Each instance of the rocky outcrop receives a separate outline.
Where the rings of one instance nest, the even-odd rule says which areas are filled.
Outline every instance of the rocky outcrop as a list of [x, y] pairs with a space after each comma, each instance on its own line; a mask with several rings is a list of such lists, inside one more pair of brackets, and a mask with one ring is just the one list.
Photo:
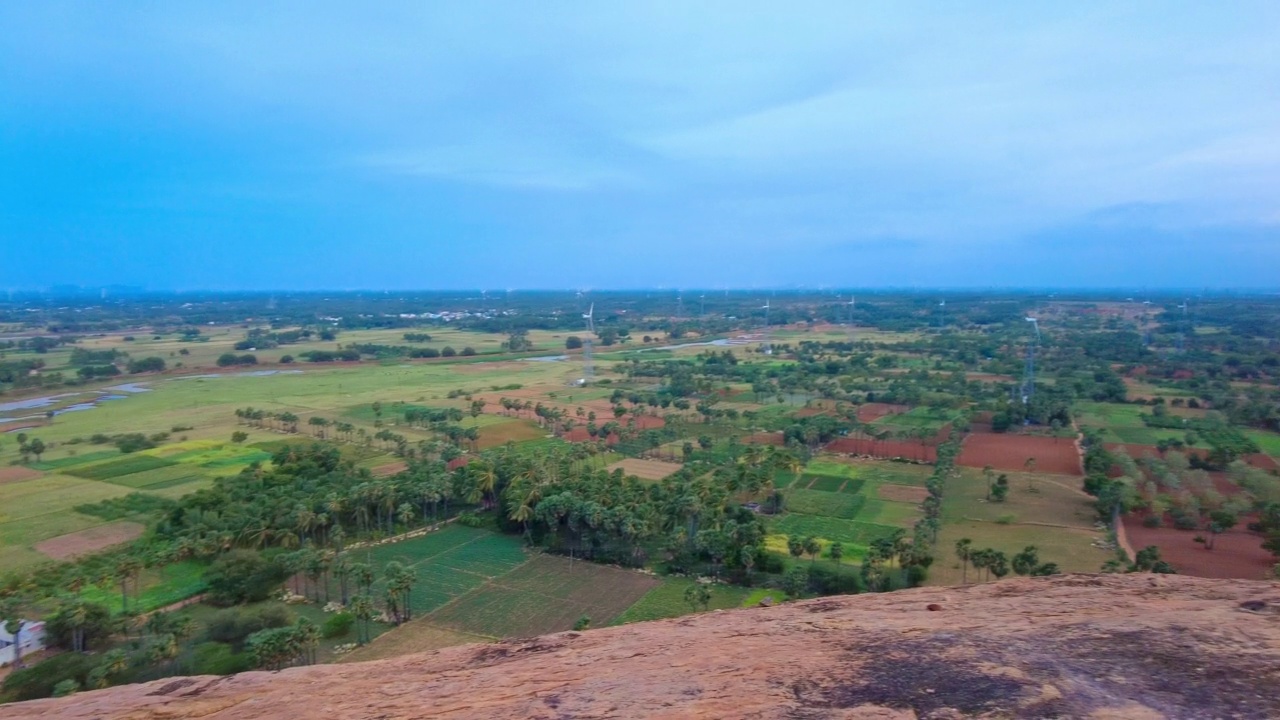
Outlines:
[[1008, 580], [974, 586], [823, 599], [485, 645], [473, 645], [380, 661], [215, 677], [179, 678], [3, 707], [0, 716], [13, 720], [32, 718], [226, 719], [285, 718], [870, 718], [1049, 717], [1142, 718], [1280, 718], [1280, 584], [1152, 575], [1070, 575], [1049, 578]]

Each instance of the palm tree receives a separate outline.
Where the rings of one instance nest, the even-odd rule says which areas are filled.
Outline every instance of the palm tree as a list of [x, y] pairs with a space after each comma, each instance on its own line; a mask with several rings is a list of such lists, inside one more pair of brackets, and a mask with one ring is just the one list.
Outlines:
[[971, 556], [971, 549], [972, 541], [968, 538], [962, 538], [955, 543], [955, 551], [957, 558], [961, 560], [962, 564], [962, 582], [967, 585], [967, 569]]

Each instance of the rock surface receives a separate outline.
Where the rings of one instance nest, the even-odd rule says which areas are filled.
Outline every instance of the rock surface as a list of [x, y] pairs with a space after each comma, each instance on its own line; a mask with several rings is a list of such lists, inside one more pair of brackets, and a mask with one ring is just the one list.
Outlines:
[[1280, 584], [1151, 575], [1070, 575], [1050, 578], [1008, 580], [961, 588], [936, 588], [816, 600], [485, 645], [472, 645], [387, 660], [215, 677], [178, 678], [2, 707], [0, 716], [12, 720], [32, 718], [224, 719], [285, 718], [843, 718], [1081, 717], [1086, 718], [1280, 718]]

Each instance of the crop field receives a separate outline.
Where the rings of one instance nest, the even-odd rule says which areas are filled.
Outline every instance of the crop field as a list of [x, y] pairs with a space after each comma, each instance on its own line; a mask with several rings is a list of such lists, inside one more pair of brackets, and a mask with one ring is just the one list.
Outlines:
[[776, 533], [792, 537], [805, 537], [812, 536], [828, 540], [865, 547], [873, 540], [891, 535], [897, 528], [889, 525], [814, 515], [808, 515], [797, 513], [787, 513], [772, 522], [772, 530]]
[[1073, 441], [1069, 439], [1003, 433], [972, 433], [965, 438], [957, 461], [958, 465], [980, 468], [986, 465], [1002, 470], [1022, 470], [1033, 459], [1035, 469], [1045, 473], [1083, 475], [1079, 453]]
[[82, 503], [90, 503], [128, 494], [132, 490], [112, 484], [63, 475], [52, 474], [30, 481], [0, 484], [0, 573], [43, 562], [48, 559], [32, 547], [38, 542], [104, 524], [102, 519], [77, 513], [71, 508]]
[[590, 617], [595, 624], [604, 625], [622, 613], [661, 582], [646, 574], [548, 555], [540, 555], [518, 568], [457, 599], [426, 618], [432, 624], [468, 633], [496, 637], [523, 637], [571, 629], [580, 617]]
[[47, 460], [32, 464], [33, 468], [48, 471], [57, 471], [76, 466], [118, 457], [122, 454], [116, 449], [96, 451], [82, 454], [74, 454], [53, 460]]
[[[662, 580], [660, 584], [649, 591], [624, 612], [612, 621], [613, 625], [678, 617], [689, 613], [694, 609], [684, 600], [684, 593], [695, 581], [686, 578], [670, 577]], [[742, 607], [754, 593], [746, 588], [738, 586], [717, 584], [711, 586], [711, 599], [708, 606], [708, 610], [724, 610]], [[780, 599], [783, 594], [779, 591], [773, 591], [772, 596]], [[598, 626], [605, 624], [592, 622]]]
[[121, 521], [98, 526], [56, 537], [36, 543], [34, 549], [55, 560], [63, 560], [98, 551], [140, 537], [145, 527], [135, 522]]
[[191, 481], [205, 478], [199, 468], [181, 464], [175, 464], [104, 479], [108, 482], [135, 489], [161, 489], [181, 485]]
[[1262, 452], [1274, 458], [1280, 458], [1280, 434], [1265, 431], [1255, 430], [1247, 430], [1244, 434], [1258, 446]]
[[856, 518], [866, 502], [866, 498], [859, 494], [851, 494], [811, 490], [790, 489], [785, 494], [785, 505], [788, 512], [816, 515], [847, 519]]
[[[350, 551], [351, 556], [379, 570], [393, 559], [417, 570], [418, 584], [410, 596], [414, 615], [424, 615], [481, 586], [488, 580], [506, 574], [529, 559], [522, 549], [520, 539], [483, 530], [452, 524], [437, 531], [406, 541]], [[373, 586], [374, 596], [382, 596], [383, 582], [381, 578]]]
[[173, 466], [176, 461], [142, 454], [132, 454], [118, 459], [82, 466], [78, 466], [65, 470], [66, 474], [93, 480], [108, 480], [119, 477], [152, 470]]
[[627, 458], [609, 465], [606, 469], [611, 472], [619, 468], [626, 475], [633, 475], [643, 480], [658, 481], [678, 471], [683, 466], [679, 463], [674, 463], [656, 460], [646, 460], [635, 458]]

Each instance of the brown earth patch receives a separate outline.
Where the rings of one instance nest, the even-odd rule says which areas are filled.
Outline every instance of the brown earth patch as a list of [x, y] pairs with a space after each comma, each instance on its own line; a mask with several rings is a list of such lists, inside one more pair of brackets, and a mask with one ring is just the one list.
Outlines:
[[878, 486], [877, 493], [880, 499], [900, 502], [921, 503], [929, 496], [926, 488], [885, 483]]
[[746, 444], [769, 445], [781, 447], [785, 444], [785, 439], [783, 433], [779, 432], [758, 432], [748, 436], [743, 440]]
[[44, 476], [41, 471], [30, 468], [18, 466], [10, 466], [8, 467], [0, 467], [0, 484], [23, 481], [38, 478]]
[[871, 422], [890, 415], [903, 413], [909, 410], [909, 406], [874, 402], [861, 404], [857, 410], [857, 417], [860, 422]]
[[46, 556], [58, 560], [63, 560], [101, 550], [140, 537], [145, 528], [142, 524], [126, 521], [120, 521], [52, 538], [35, 544], [34, 548]]
[[981, 468], [988, 465], [1001, 470], [1023, 470], [1028, 459], [1034, 457], [1036, 472], [1069, 475], [1083, 475], [1080, 456], [1073, 439], [1003, 433], [1005, 434], [970, 434], [965, 438], [957, 461], [958, 465]]
[[829, 452], [886, 459], [901, 458], [927, 463], [933, 463], [937, 461], [936, 447], [915, 442], [893, 441], [882, 441], [865, 438], [843, 438], [831, 442], [824, 448]]
[[611, 472], [618, 469], [627, 475], [632, 475], [645, 480], [661, 480], [681, 469], [682, 464], [664, 461], [633, 458], [628, 458], [609, 465], [606, 469]]
[[1153, 545], [1159, 548], [1161, 557], [1172, 565], [1180, 574], [1206, 578], [1231, 579], [1265, 579], [1275, 563], [1274, 555], [1261, 547], [1263, 538], [1242, 528], [1237, 528], [1216, 537], [1213, 550], [1207, 550], [1203, 544], [1195, 542], [1195, 538], [1206, 533], [1190, 530], [1181, 530], [1171, 527], [1148, 528], [1143, 525], [1141, 516], [1129, 515], [1123, 518], [1124, 529], [1132, 546], [1137, 549]]
[[405, 471], [408, 466], [406, 462], [402, 461], [398, 461], [374, 467], [371, 471], [372, 475], [376, 477], [387, 477]]
[[462, 363], [454, 364], [451, 369], [451, 372], [459, 374], [478, 374], [504, 370], [517, 370], [523, 368], [527, 368], [528, 364], [515, 361], [492, 361], [490, 362]]

